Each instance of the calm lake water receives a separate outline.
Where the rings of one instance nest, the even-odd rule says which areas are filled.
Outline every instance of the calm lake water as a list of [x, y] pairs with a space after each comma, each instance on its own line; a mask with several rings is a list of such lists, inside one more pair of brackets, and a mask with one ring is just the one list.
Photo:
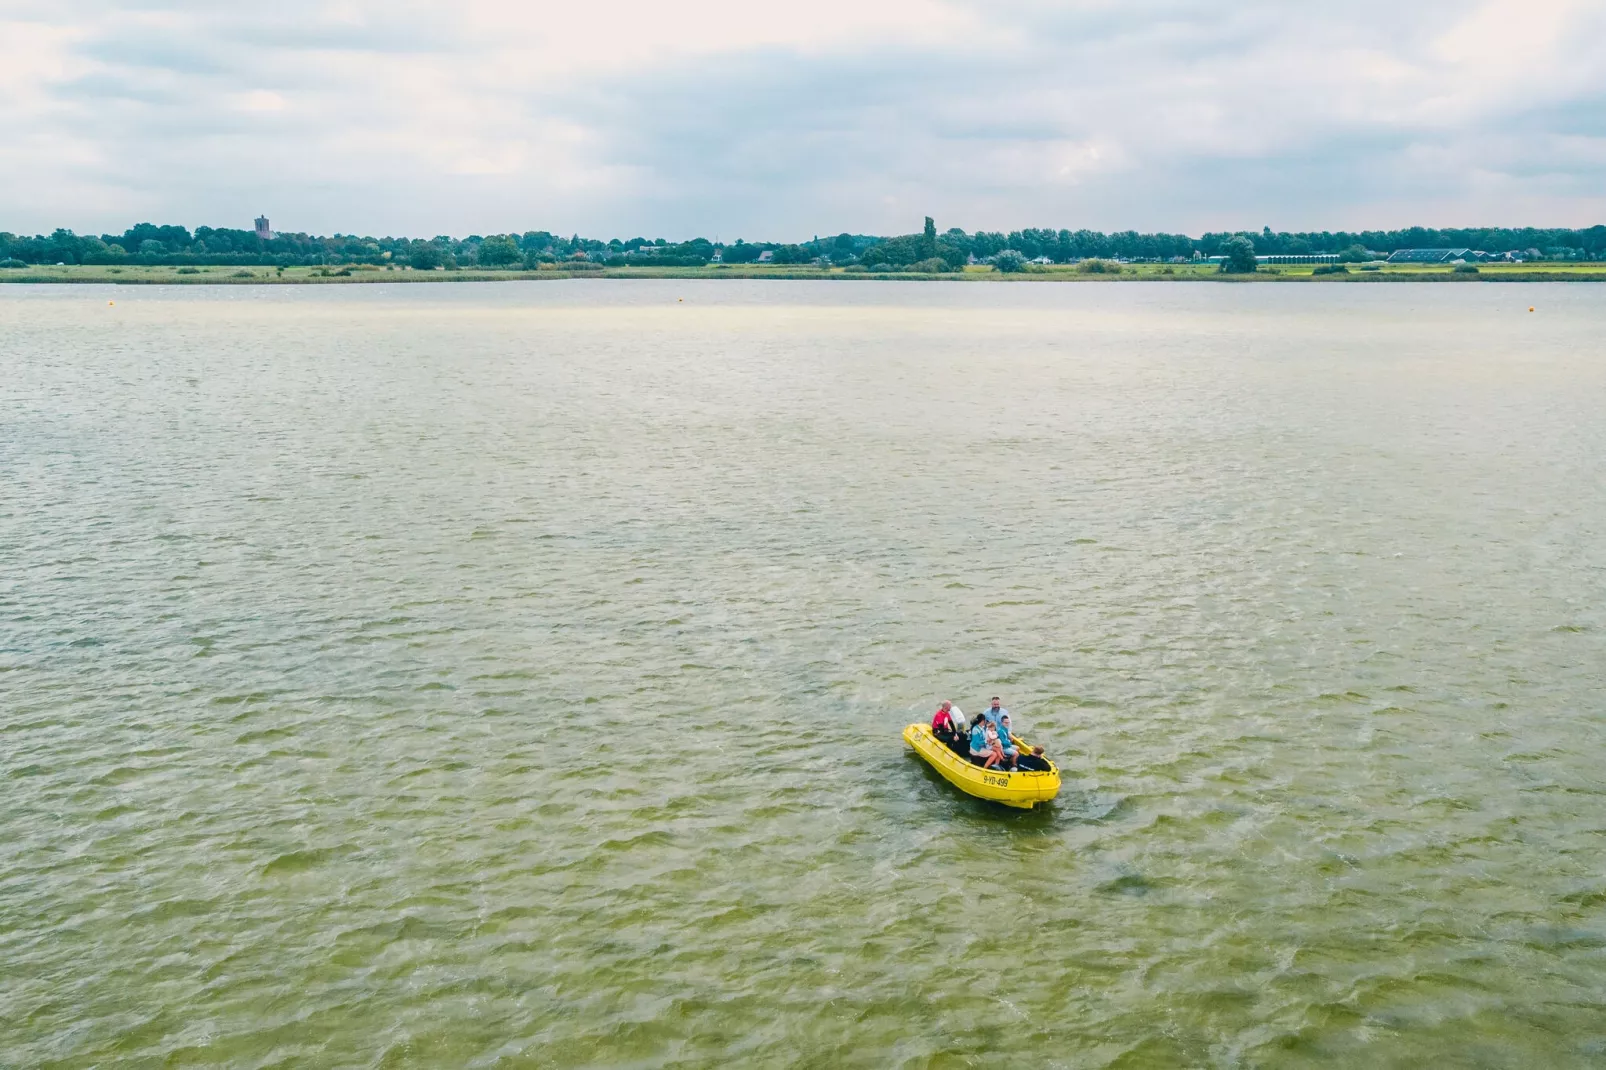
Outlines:
[[[1606, 288], [1558, 285], [1006, 285], [592, 282], [303, 288], [0, 287], [0, 1066], [759, 1067], [1602, 1066], [1606, 1052]], [[1067, 773], [1055, 805], [1021, 814], [961, 797], [908, 753], [897, 733], [946, 697], [971, 710], [996, 691]]]

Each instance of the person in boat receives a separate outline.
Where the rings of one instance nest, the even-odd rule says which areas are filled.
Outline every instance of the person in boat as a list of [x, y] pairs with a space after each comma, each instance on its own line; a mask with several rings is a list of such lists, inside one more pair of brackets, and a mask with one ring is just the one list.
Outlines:
[[948, 701], [943, 701], [933, 717], [932, 728], [934, 737], [961, 758], [970, 758], [970, 727], [962, 713]]
[[997, 728], [1002, 763], [1011, 770], [1017, 768], [1022, 742], [1011, 734], [1010, 718], [1006, 710], [1001, 716]]
[[1017, 770], [1022, 771], [1048, 771], [1051, 767], [1045, 756], [1045, 749], [1041, 746], [1028, 747], [1026, 752], [1022, 753], [1017, 760]]
[[1001, 759], [1001, 752], [998, 748], [997, 735], [990, 722], [983, 717], [978, 717], [972, 726], [970, 737], [970, 755], [973, 760], [980, 763], [985, 768], [993, 768]]
[[999, 733], [1007, 766], [1011, 771], [1047, 771], [1051, 768], [1043, 746], [1031, 746], [1013, 734], [1009, 712], [999, 706], [999, 701], [995, 696], [989, 714], [996, 709], [1000, 727]]
[[996, 768], [1002, 769], [1006, 768], [1005, 756], [1002, 742], [1000, 738], [998, 726], [991, 722], [984, 720], [984, 729], [987, 742], [995, 761], [992, 765]]
[[1048, 771], [1051, 767], [1043, 747], [1027, 745], [1023, 740], [1013, 735], [1009, 711], [1002, 707], [998, 696], [993, 696], [990, 705], [977, 720], [986, 720], [997, 724], [999, 737], [1003, 750], [1005, 767], [1013, 771]]

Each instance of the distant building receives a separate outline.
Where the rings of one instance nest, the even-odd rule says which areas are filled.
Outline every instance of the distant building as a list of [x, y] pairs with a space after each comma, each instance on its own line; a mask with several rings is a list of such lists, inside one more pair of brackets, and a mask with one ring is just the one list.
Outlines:
[[1257, 262], [1271, 264], [1306, 263], [1337, 263], [1340, 254], [1334, 253], [1311, 253], [1307, 254], [1284, 254], [1260, 255], [1256, 257]]
[[1469, 250], [1464, 248], [1421, 248], [1419, 249], [1400, 249], [1393, 252], [1386, 260], [1390, 263], [1447, 263], [1467, 258]]
[[771, 263], [774, 259], [774, 254], [772, 250], [765, 250], [760, 253], [757, 262], [760, 263]]
[[255, 218], [255, 233], [258, 238], [265, 241], [274, 239], [274, 235], [270, 228], [269, 218], [264, 215]]

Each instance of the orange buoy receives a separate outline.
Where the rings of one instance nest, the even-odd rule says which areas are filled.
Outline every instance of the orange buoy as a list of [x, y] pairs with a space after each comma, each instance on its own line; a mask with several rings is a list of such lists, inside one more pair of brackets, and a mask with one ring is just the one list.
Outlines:
[[1535, 310], [1536, 309], [1532, 306], [1527, 310], [1530, 312], [1534, 312]]

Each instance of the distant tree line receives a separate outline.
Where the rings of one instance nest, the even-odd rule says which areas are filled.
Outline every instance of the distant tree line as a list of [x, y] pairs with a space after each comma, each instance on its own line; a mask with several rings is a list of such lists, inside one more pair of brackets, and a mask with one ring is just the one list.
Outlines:
[[1417, 227], [1391, 231], [1332, 231], [1295, 233], [1270, 231], [1206, 233], [1198, 238], [1177, 234], [1029, 228], [1008, 233], [980, 231], [970, 234], [956, 228], [937, 235], [930, 219], [923, 234], [886, 239], [863, 251], [858, 259], [869, 267], [882, 263], [895, 268], [936, 257], [955, 268], [973, 256], [978, 260], [994, 260], [1005, 251], [1018, 252], [1025, 261], [1046, 258], [1058, 264], [1086, 260], [1160, 261], [1228, 256], [1248, 241], [1252, 255], [1342, 254], [1346, 259], [1366, 259], [1370, 253], [1388, 254], [1403, 248], [1447, 247], [1530, 254], [1534, 250], [1547, 259], [1576, 260], [1606, 260], [1606, 225], [1581, 229], [1502, 228], [1434, 229]]
[[1006, 266], [1044, 258], [1061, 263], [1091, 259], [1153, 261], [1226, 256], [1234, 239], [1247, 239], [1259, 255], [1339, 253], [1352, 260], [1405, 248], [1461, 247], [1563, 260], [1606, 260], [1606, 225], [1584, 229], [1504, 228], [1437, 229], [1417, 227], [1389, 231], [1255, 232], [1206, 233], [1197, 238], [1177, 234], [1031, 228], [1007, 232], [947, 230], [940, 233], [929, 217], [921, 233], [890, 237], [846, 233], [795, 243], [693, 240], [681, 242], [641, 238], [599, 240], [532, 230], [484, 236], [416, 238], [286, 233], [263, 239], [252, 230], [138, 223], [121, 234], [81, 235], [61, 228], [48, 235], [22, 236], [0, 231], [0, 259], [25, 263], [280, 266], [363, 264], [409, 266], [417, 269], [532, 268], [561, 262], [603, 266], [698, 266], [717, 261], [736, 266], [761, 261], [785, 265], [824, 263], [905, 270], [955, 270], [973, 259], [991, 262], [1007, 250]]

